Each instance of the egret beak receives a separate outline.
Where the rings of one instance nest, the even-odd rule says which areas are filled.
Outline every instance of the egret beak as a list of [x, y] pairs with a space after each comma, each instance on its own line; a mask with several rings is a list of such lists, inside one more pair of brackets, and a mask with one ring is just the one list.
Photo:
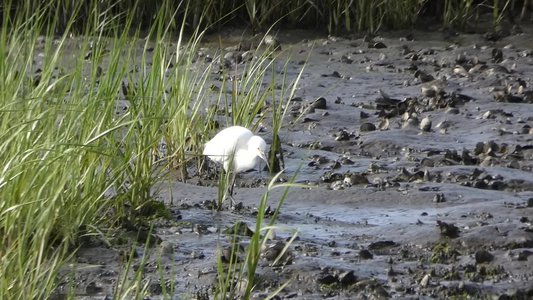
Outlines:
[[263, 160], [264, 160], [267, 166], [270, 172], [270, 167], [267, 156], [265, 155], [264, 151], [263, 151], [260, 149], [258, 149], [258, 156]]

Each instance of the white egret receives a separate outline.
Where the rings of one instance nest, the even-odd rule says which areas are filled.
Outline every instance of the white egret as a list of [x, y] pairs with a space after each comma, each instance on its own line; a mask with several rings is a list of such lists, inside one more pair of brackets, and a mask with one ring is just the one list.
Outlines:
[[264, 139], [254, 134], [246, 128], [239, 126], [231, 126], [221, 131], [205, 144], [203, 155], [208, 156], [211, 160], [222, 164], [226, 172], [229, 172], [232, 178], [230, 182], [229, 195], [233, 203], [232, 193], [236, 174], [245, 171], [255, 168], [261, 158], [269, 166], [266, 154], [265, 156], [267, 145]]

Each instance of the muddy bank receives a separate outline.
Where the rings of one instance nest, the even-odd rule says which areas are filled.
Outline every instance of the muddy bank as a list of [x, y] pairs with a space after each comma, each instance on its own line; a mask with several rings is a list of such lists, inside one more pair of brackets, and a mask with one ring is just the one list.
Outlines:
[[[372, 299], [439, 298], [455, 297], [525, 299], [533, 297], [533, 129], [533, 28], [524, 28], [525, 33], [506, 36], [495, 40], [484, 34], [460, 34], [452, 37], [420, 32], [387, 34], [373, 39], [330, 37], [318, 37], [303, 32], [280, 32], [277, 36], [283, 51], [280, 55], [290, 60], [287, 71], [289, 78], [294, 78], [307, 62], [295, 97], [290, 103], [290, 113], [280, 134], [286, 165], [285, 177], [293, 176], [298, 169], [296, 181], [308, 187], [291, 189], [276, 224], [280, 227], [269, 245], [283, 244], [296, 231], [299, 237], [289, 246], [289, 256], [277, 266], [266, 255], [259, 268], [255, 298], [263, 298], [283, 284], [289, 282], [280, 293], [281, 298], [310, 299], [351, 299], [365, 296]], [[254, 229], [257, 203], [264, 192], [265, 172], [243, 173], [234, 199], [244, 204], [241, 210], [213, 211], [209, 203], [217, 197], [216, 183], [193, 175], [186, 184], [178, 182], [163, 183], [157, 198], [166, 203], [172, 213], [171, 220], [159, 221], [153, 232], [154, 244], [148, 257], [141, 244], [132, 251], [128, 241], [118, 235], [107, 244], [97, 240], [88, 242], [75, 259], [75, 270], [66, 270], [65, 285], [73, 284], [81, 299], [99, 299], [112, 294], [124, 269], [124, 256], [135, 253], [134, 269], [144, 266], [150, 298], [158, 299], [165, 290], [173, 289], [176, 299], [209, 299], [216, 283], [216, 261], [223, 248], [228, 246], [231, 236], [222, 232], [241, 220]], [[244, 53], [238, 47], [240, 34], [222, 46], [235, 57]], [[271, 141], [270, 122], [265, 121], [260, 135]], [[275, 207], [280, 191], [271, 194], [271, 206]], [[275, 73], [285, 70], [282, 60], [275, 64]], [[209, 42], [205, 51], [216, 51]], [[242, 237], [242, 246], [247, 247], [247, 237]]]

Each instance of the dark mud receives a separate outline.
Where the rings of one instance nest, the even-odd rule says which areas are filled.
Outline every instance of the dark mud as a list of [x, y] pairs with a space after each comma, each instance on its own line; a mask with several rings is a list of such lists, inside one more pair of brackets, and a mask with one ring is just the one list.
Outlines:
[[[312, 36], [309, 32], [280, 32], [277, 36], [282, 48], [282, 56], [290, 60], [287, 71], [289, 78], [297, 76], [303, 61], [307, 62], [285, 126], [280, 133], [286, 166], [285, 177], [297, 173], [296, 181], [309, 187], [292, 189], [282, 207], [275, 236], [268, 244], [284, 243], [297, 231], [298, 237], [290, 246], [286, 264], [273, 266], [266, 257], [259, 264], [254, 298], [261, 299], [288, 281], [279, 294], [281, 298], [308, 299], [468, 298], [533, 299], [533, 28], [523, 28], [524, 33], [508, 35], [496, 40], [485, 34], [461, 34], [454, 36], [425, 32], [393, 33], [371, 39]], [[222, 231], [241, 220], [254, 229], [257, 203], [264, 192], [265, 173], [251, 172], [241, 176], [242, 187], [236, 189], [235, 200], [243, 202], [243, 209], [216, 212], [208, 205], [217, 195], [216, 183], [194, 177], [186, 184], [178, 182], [161, 184], [158, 196], [172, 211], [172, 220], [161, 222], [154, 228], [153, 237], [158, 239], [147, 258], [143, 244], [135, 247], [134, 269], [143, 266], [146, 274], [142, 281], [147, 285], [151, 298], [159, 298], [165, 289], [173, 288], [176, 299], [210, 298], [216, 283], [216, 260], [232, 237]], [[113, 292], [124, 269], [124, 255], [131, 253], [131, 244], [111, 241], [111, 247], [97, 241], [81, 249], [75, 260], [75, 270], [65, 270], [65, 274], [73, 274], [75, 290], [82, 299], [101, 299]], [[234, 57], [242, 55], [238, 34], [224, 38], [229, 68], [238, 61]], [[268, 142], [272, 141], [268, 117], [260, 133]], [[273, 191], [270, 206], [274, 208], [282, 191]], [[214, 51], [215, 43], [206, 43], [206, 52]], [[275, 72], [283, 71], [283, 62], [275, 64]], [[247, 238], [243, 237], [242, 246], [247, 247]]]

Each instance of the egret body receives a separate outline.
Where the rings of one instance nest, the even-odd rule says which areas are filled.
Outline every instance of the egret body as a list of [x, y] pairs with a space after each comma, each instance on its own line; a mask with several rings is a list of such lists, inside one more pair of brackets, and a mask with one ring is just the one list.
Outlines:
[[229, 197], [234, 206], [236, 201], [232, 198], [234, 184], [237, 173], [249, 170], [255, 168], [260, 159], [264, 160], [268, 167], [268, 161], [265, 154], [267, 145], [263, 138], [259, 137], [246, 128], [239, 126], [233, 126], [222, 130], [217, 134], [210, 141], [205, 144], [203, 154], [207, 156], [212, 160], [223, 165], [224, 169], [230, 176], [230, 185], [224, 197]]
[[264, 160], [268, 165], [266, 154], [267, 143], [260, 137], [254, 134], [246, 128], [239, 126], [233, 126], [222, 130], [206, 144], [204, 149], [203, 154], [207, 156], [214, 161], [222, 164], [226, 172], [230, 171], [237, 173], [249, 170], [255, 168], [260, 159]]

